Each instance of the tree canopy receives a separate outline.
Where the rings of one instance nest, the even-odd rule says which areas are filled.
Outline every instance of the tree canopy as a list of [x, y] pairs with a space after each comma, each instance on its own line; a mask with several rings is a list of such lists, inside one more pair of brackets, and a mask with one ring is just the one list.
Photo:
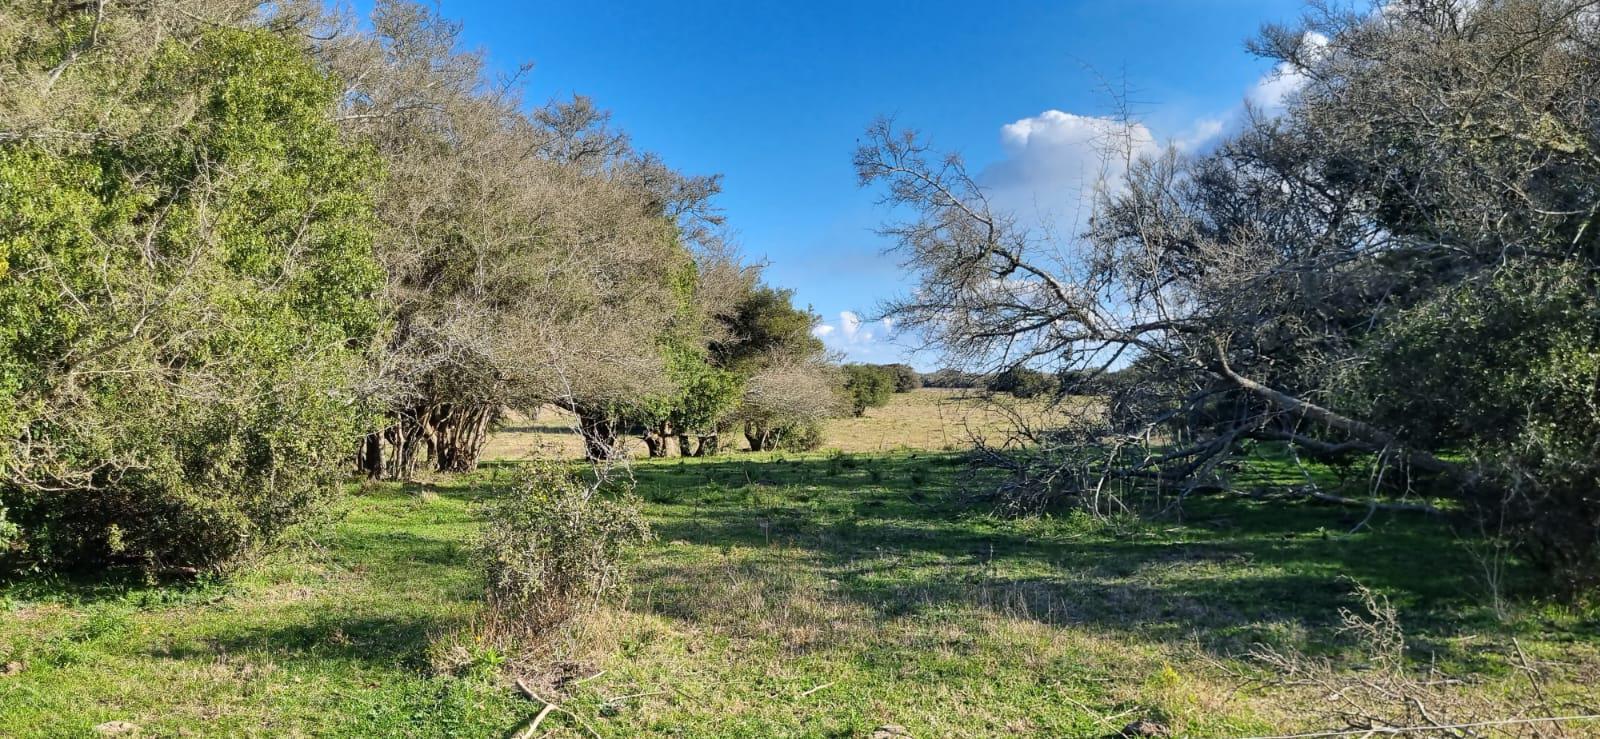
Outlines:
[[719, 433], [739, 423], [758, 425], [757, 444], [830, 413], [833, 378], [811, 329], [817, 318], [791, 305], [791, 292], [767, 286], [723, 238], [718, 177], [681, 174], [632, 144], [587, 97], [528, 105], [517, 81], [491, 78], [480, 54], [460, 49], [460, 28], [418, 3], [380, 0], [364, 20], [313, 1], [179, 0], [168, 3], [30, 3], [7, 7], [0, 29], [0, 432], [0, 559], [8, 567], [136, 565], [152, 569], [223, 569], [268, 545], [290, 526], [313, 519], [354, 467], [373, 477], [408, 478], [426, 462], [442, 473], [471, 470], [501, 412], [555, 404], [577, 413], [593, 459], [618, 455], [621, 434], [639, 433], [661, 454], [672, 436], [686, 453], [715, 453]]

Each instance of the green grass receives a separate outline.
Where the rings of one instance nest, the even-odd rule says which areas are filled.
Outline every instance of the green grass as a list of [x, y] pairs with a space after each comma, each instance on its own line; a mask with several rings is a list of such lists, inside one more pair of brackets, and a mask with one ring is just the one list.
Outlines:
[[[1561, 666], [1547, 690], [1562, 696], [1593, 690], [1600, 622], [1594, 611], [1521, 601], [1504, 620], [1491, 606], [1478, 563], [1447, 527], [1420, 516], [1379, 513], [1353, 534], [1365, 511], [1234, 498], [1194, 498], [1178, 519], [1097, 521], [1078, 514], [1006, 520], [961, 503], [957, 457], [904, 452], [887, 456], [751, 455], [639, 463], [633, 470], [659, 540], [636, 553], [630, 597], [552, 643], [538, 664], [522, 666], [531, 685], [566, 708], [540, 726], [562, 735], [865, 736], [876, 726], [898, 723], [918, 737], [987, 735], [1104, 736], [1137, 718], [1152, 718], [1193, 736], [1234, 736], [1299, 725], [1312, 707], [1305, 695], [1266, 683], [1241, 686], [1238, 675], [1260, 674], [1238, 657], [1255, 643], [1356, 660], [1336, 631], [1338, 608], [1355, 606], [1350, 578], [1383, 592], [1398, 606], [1416, 661], [1474, 677], [1476, 691], [1509, 691], [1522, 678], [1511, 662], [1513, 636], [1535, 661]], [[476, 526], [471, 502], [506, 465], [441, 485], [382, 486], [349, 498], [347, 516], [318, 543], [278, 555], [228, 583], [182, 587], [28, 580], [0, 591], [0, 663], [24, 663], [20, 673], [0, 677], [0, 736], [76, 736], [110, 719], [130, 721], [158, 735], [503, 736], [538, 710], [493, 669], [495, 654], [463, 676], [439, 676], [429, 667], [430, 641], [459, 632], [478, 608], [479, 576], [466, 547]], [[1266, 460], [1245, 471], [1264, 482], [1289, 473]]]

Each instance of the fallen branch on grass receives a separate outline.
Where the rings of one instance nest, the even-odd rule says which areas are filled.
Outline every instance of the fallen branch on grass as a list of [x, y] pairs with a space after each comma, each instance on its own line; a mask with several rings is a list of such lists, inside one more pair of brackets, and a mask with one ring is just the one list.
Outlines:
[[1588, 721], [1600, 721], [1600, 714], [1587, 714], [1566, 716], [1522, 718], [1480, 721], [1448, 724], [1429, 724], [1409, 726], [1376, 727], [1251, 737], [1250, 739], [1311, 739], [1329, 737], [1384, 735], [1403, 735], [1415, 733], [1531, 724], [1536, 723], [1562, 723]]
[[1396, 512], [1413, 512], [1431, 515], [1443, 515], [1443, 511], [1426, 503], [1387, 503], [1372, 499], [1351, 498], [1321, 491], [1298, 488], [1290, 488], [1285, 492], [1255, 491], [1235, 491], [1235, 495], [1260, 500], [1289, 499], [1309, 499], [1332, 504]]
[[834, 685], [834, 682], [827, 682], [804, 691], [800, 693], [797, 697], [804, 698]]
[[565, 714], [591, 735], [599, 739], [600, 735], [576, 714], [560, 706], [556, 703], [546, 700], [537, 695], [521, 678], [517, 678], [514, 682], [517, 688], [528, 698], [537, 703], [543, 704], [543, 707], [527, 728], [512, 734], [520, 739], [527, 739], [548, 714], [554, 711], [558, 711]]
[[513, 739], [531, 739], [538, 728], [545, 718], [556, 710], [556, 705], [547, 702], [537, 715], [521, 728], [512, 733]]

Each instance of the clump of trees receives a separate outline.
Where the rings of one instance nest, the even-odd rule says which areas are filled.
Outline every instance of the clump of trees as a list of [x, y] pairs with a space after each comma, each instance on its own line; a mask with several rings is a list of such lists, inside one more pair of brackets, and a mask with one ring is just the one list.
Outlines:
[[987, 386], [987, 381], [982, 374], [968, 372], [953, 368], [943, 368], [933, 372], [923, 375], [921, 379], [924, 387], [948, 389], [964, 389], [983, 388]]
[[1026, 399], [1053, 394], [1057, 388], [1057, 381], [1053, 376], [1038, 370], [1018, 365], [1008, 368], [988, 380], [987, 389], [991, 391], [1009, 393], [1020, 399]]
[[882, 365], [894, 375], [895, 380], [894, 393], [907, 393], [922, 387], [922, 379], [919, 373], [911, 366], [901, 363]]
[[1076, 495], [1088, 500], [1118, 481], [1193, 489], [1214, 484], [1223, 465], [1250, 442], [1283, 443], [1300, 457], [1371, 466], [1382, 493], [1417, 489], [1458, 501], [1479, 526], [1507, 537], [1567, 590], [1594, 586], [1600, 563], [1600, 416], [1591, 400], [1600, 372], [1599, 314], [1600, 112], [1600, 16], [1579, 0], [1394, 0], [1373, 13], [1318, 9], [1301, 25], [1268, 28], [1251, 47], [1304, 82], [1279, 115], [1253, 111], [1245, 128], [1206, 152], [1122, 153], [1126, 176], [1102, 188], [1087, 231], [1063, 242], [997, 209], [958, 159], [933, 153], [917, 136], [877, 123], [854, 158], [862, 183], [884, 185], [885, 199], [912, 215], [890, 229], [921, 278], [916, 299], [892, 307], [899, 324], [931, 336], [952, 353], [1011, 365], [1040, 360], [1093, 378], [1118, 369], [1104, 402], [1084, 407], [1079, 423], [1044, 440], [1044, 453], [1017, 464], [1022, 489], [1045, 501]]
[[363, 24], [313, 2], [178, 0], [163, 3], [39, 2], [7, 7], [0, 23], [0, 512], [0, 569], [137, 566], [157, 571], [224, 570], [269, 545], [290, 527], [316, 518], [353, 468], [379, 479], [471, 470], [502, 409], [556, 404], [577, 413], [592, 459], [612, 459], [626, 434], [643, 436], [653, 452], [714, 453], [724, 432], [739, 427], [757, 448], [803, 438], [834, 407], [837, 381], [810, 329], [817, 319], [741, 262], [721, 238], [717, 178], [682, 174], [634, 147], [587, 98], [528, 105], [516, 80], [491, 79], [481, 55], [459, 49], [459, 28], [417, 3], [381, 0]]
[[811, 332], [821, 319], [811, 311], [798, 309], [792, 305], [792, 291], [762, 285], [752, 271], [742, 284], [734, 310], [719, 318], [720, 332], [710, 346], [714, 363], [740, 379], [740, 396], [723, 420], [723, 427], [739, 427], [751, 451], [787, 450], [804, 451], [817, 448], [822, 444], [821, 429], [823, 421], [841, 413], [841, 381], [820, 340]]

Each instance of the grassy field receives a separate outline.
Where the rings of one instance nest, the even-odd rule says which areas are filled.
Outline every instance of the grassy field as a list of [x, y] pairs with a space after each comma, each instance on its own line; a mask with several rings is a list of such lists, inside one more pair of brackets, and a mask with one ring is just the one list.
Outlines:
[[[1348, 509], [1231, 498], [1195, 499], [1175, 521], [1094, 520], [1074, 515], [1002, 520], [962, 502], [956, 453], [906, 450], [871, 454], [751, 455], [640, 462], [632, 469], [658, 539], [635, 553], [630, 596], [553, 641], [537, 660], [517, 667], [485, 648], [457, 675], [430, 668], [436, 642], [461, 630], [477, 610], [481, 577], [466, 549], [476, 525], [474, 501], [516, 473], [513, 463], [495, 463], [473, 476], [432, 483], [368, 487], [349, 497], [343, 519], [315, 542], [284, 552], [230, 582], [185, 587], [30, 580], [0, 590], [0, 736], [86, 736], [107, 721], [126, 721], [149, 735], [505, 736], [539, 711], [503, 674], [515, 667], [538, 694], [562, 704], [539, 728], [553, 736], [867, 736], [890, 724], [914, 736], [1108, 736], [1138, 718], [1156, 721], [1184, 736], [1244, 736], [1326, 725], [1327, 694], [1280, 678], [1242, 655], [1259, 643], [1331, 660], [1357, 674], [1368, 657], [1339, 630], [1339, 608], [1355, 608], [1354, 581], [1390, 598], [1408, 635], [1410, 660], [1467, 682], [1460, 689], [1489, 702], [1540, 691], [1553, 709], [1591, 711], [1600, 662], [1600, 620], [1595, 611], [1525, 600], [1496, 608], [1469, 547], [1436, 522], [1410, 515], [1379, 513], [1358, 530]], [[1254, 468], [1261, 484], [1271, 484], [1272, 463]], [[1566, 737], [1600, 733], [1592, 724], [1569, 728]]]
[[[996, 442], [1003, 441], [1009, 422], [1005, 412], [991, 404], [981, 402], [968, 390], [924, 388], [895, 396], [887, 407], [869, 409], [865, 416], [833, 419], [825, 423], [823, 449], [855, 453], [877, 453], [901, 450], [954, 450], [967, 447], [974, 435]], [[555, 407], [545, 407], [533, 419], [513, 414], [487, 444], [485, 459], [506, 460], [541, 458], [575, 459], [583, 457], [583, 445], [576, 432], [574, 416]], [[1018, 401], [1002, 398], [997, 401], [1034, 422], [1052, 417], [1042, 401]], [[628, 439], [627, 448], [635, 457], [645, 454], [644, 444], [637, 439]], [[727, 440], [742, 450], [746, 441], [736, 433]]]

